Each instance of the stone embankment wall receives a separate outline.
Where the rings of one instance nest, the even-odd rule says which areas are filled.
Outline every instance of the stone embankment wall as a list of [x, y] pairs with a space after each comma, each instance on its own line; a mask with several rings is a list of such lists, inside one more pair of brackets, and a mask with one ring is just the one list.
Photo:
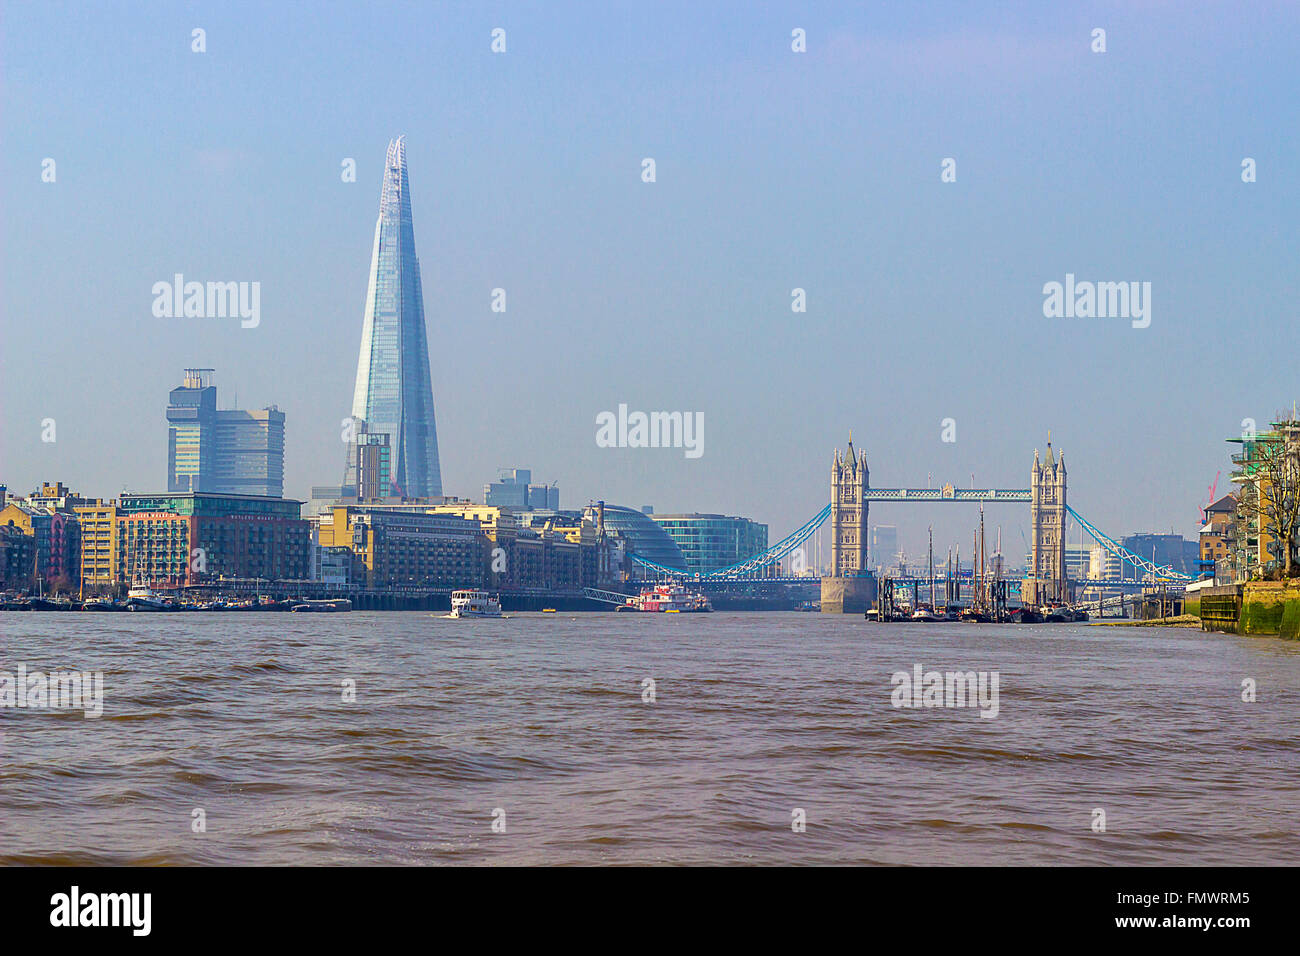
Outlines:
[[1194, 611], [1189, 607], [1189, 613], [1199, 613], [1204, 629], [1249, 635], [1270, 635], [1292, 640], [1300, 640], [1300, 579], [1284, 582], [1254, 582], [1234, 586], [1205, 589], [1199, 592], [1200, 604]]

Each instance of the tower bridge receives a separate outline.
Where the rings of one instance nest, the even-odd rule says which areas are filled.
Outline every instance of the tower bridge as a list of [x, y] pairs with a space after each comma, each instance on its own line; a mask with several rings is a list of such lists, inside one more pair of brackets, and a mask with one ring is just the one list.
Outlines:
[[958, 488], [950, 484], [937, 488], [871, 488], [865, 452], [856, 451], [850, 437], [846, 452], [834, 451], [831, 470], [831, 502], [780, 542], [744, 560], [700, 574], [692, 574], [630, 554], [632, 560], [664, 577], [692, 580], [701, 584], [730, 581], [759, 580], [810, 583], [807, 577], [778, 577], [762, 571], [786, 558], [828, 521], [831, 535], [831, 575], [821, 579], [822, 610], [833, 613], [861, 613], [876, 600], [876, 580], [868, 569], [867, 532], [870, 503], [1029, 503], [1032, 533], [1030, 563], [1025, 579], [1011, 583], [1028, 605], [1071, 601], [1074, 587], [1129, 588], [1142, 586], [1137, 580], [1089, 580], [1070, 582], [1066, 568], [1065, 533], [1067, 518], [1073, 518], [1095, 541], [1132, 568], [1165, 585], [1176, 587], [1192, 580], [1190, 576], [1159, 565], [1124, 548], [1073, 509], [1067, 502], [1067, 476], [1063, 454], [1058, 457], [1049, 440], [1045, 459], [1035, 451], [1029, 488]]

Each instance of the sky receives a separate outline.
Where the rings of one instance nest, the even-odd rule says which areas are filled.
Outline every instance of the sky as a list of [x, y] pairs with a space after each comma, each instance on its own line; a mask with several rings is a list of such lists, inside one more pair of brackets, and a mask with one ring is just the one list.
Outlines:
[[[1297, 249], [1300, 8], [1291, 3], [1123, 3], [222, 3], [6, 3], [0, 16], [0, 481], [21, 494], [50, 479], [97, 498], [166, 487], [166, 397], [186, 366], [214, 367], [220, 407], [277, 405], [286, 415], [286, 495], [341, 480], [340, 420], [349, 415], [384, 154], [390, 138], [406, 135], [416, 248], [420, 255], [445, 494], [477, 499], [500, 467], [531, 467], [535, 481], [558, 482], [566, 508], [598, 499], [665, 512], [730, 512], [767, 523], [776, 542], [828, 502], [830, 458], [852, 432], [878, 487], [941, 485], [1027, 487], [1035, 448], [1066, 453], [1070, 505], [1111, 535], [1170, 529], [1192, 536], [1212, 481], [1227, 490], [1231, 436], [1300, 399]], [[192, 280], [260, 282], [261, 320], [154, 317], [152, 286], [179, 273]], [[703, 413], [704, 451], [597, 447], [596, 415], [619, 408]], [[1043, 285], [1081, 280], [1150, 282], [1151, 320], [1045, 317]], [[873, 505], [870, 523], [897, 524], [907, 551], [969, 542], [978, 513], [967, 506]], [[988, 521], [1017, 543], [1028, 528], [1027, 507], [991, 507]], [[506, 312], [491, 311], [494, 288], [506, 289]], [[1241, 181], [1244, 158], [1255, 159], [1256, 182]], [[806, 312], [792, 312], [792, 289], [804, 289]], [[956, 181], [941, 181], [944, 159], [955, 159]], [[643, 159], [655, 159], [655, 182], [643, 182]], [[491, 50], [495, 28], [505, 31], [505, 53]]]

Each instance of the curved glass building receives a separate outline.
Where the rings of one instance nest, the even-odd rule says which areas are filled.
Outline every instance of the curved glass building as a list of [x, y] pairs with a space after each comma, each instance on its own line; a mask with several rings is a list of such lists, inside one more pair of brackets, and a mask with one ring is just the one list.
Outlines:
[[650, 516], [676, 543], [683, 553], [688, 571], [694, 574], [703, 574], [743, 562], [768, 550], [768, 527], [747, 518], [712, 514], [691, 513], [687, 514], [657, 514]]
[[419, 262], [414, 243], [404, 136], [389, 143], [382, 187], [380, 209], [375, 231], [353, 405], [352, 416], [365, 422], [367, 434], [387, 434], [390, 451], [392, 494], [413, 497], [441, 496], [442, 489]]
[[687, 562], [680, 548], [670, 535], [651, 518], [639, 511], [621, 506], [605, 504], [604, 519], [607, 530], [621, 535], [627, 540], [630, 551], [638, 556], [669, 568], [686, 571]]

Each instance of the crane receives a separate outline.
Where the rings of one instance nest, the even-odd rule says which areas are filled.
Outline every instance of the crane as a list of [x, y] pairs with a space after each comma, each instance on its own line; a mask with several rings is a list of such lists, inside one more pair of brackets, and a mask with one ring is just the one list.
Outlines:
[[1201, 518], [1200, 522], [1203, 526], [1207, 519], [1207, 508], [1214, 503], [1217, 485], [1222, 471], [1218, 471], [1213, 482], [1208, 490], [1208, 499], [1205, 505], [1201, 507]]

